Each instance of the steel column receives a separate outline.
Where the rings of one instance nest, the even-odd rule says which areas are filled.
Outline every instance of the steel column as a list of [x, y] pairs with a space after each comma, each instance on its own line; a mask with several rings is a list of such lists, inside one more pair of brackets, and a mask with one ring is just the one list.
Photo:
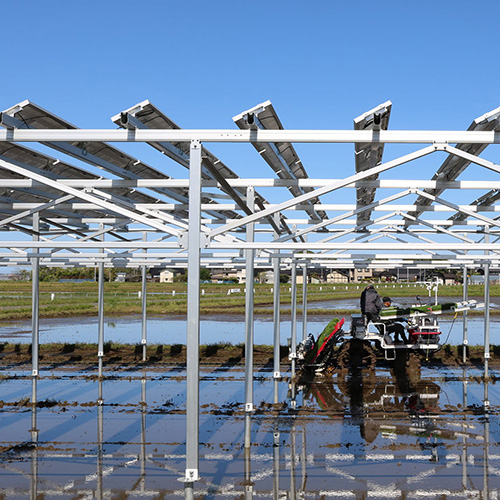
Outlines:
[[[484, 301], [485, 305], [484, 314], [484, 375], [486, 381], [489, 377], [489, 370], [490, 346], [490, 274], [490, 265], [488, 261], [484, 265]], [[489, 228], [485, 227], [484, 242], [489, 244]], [[489, 405], [489, 401], [485, 397], [484, 404], [485, 406]], [[485, 251], [485, 255], [490, 252]]]
[[[468, 317], [467, 312], [465, 309], [463, 312], [463, 362], [465, 363], [467, 359], [468, 332]], [[464, 302], [468, 300], [468, 270], [467, 266], [464, 266], [463, 271], [463, 300]]]
[[[246, 414], [245, 437], [245, 447], [250, 447], [251, 443], [250, 436], [250, 416], [253, 411], [253, 367], [254, 321], [254, 250], [248, 248], [245, 252], [246, 263], [245, 312], [245, 410]], [[255, 193], [253, 188], [249, 187], [247, 190], [247, 205], [253, 212], [255, 200]], [[254, 223], [252, 222], [246, 226], [246, 237], [247, 241], [254, 242]]]
[[297, 282], [297, 263], [293, 259], [291, 267], [291, 278], [292, 282], [291, 293], [291, 364], [292, 378], [295, 374], [296, 364], [297, 331], [296, 324], [297, 318], [296, 303], [297, 285], [296, 280]]
[[[98, 375], [100, 379], [103, 374], [104, 339], [104, 263], [102, 259], [98, 265]], [[104, 241], [104, 232], [100, 237], [101, 241]], [[104, 228], [103, 224], [100, 224], [100, 230]], [[104, 253], [104, 248], [102, 248], [100, 253]]]
[[[189, 180], [189, 217], [188, 240], [188, 272], [187, 295], [187, 371], [186, 404], [186, 467], [184, 481], [191, 484], [199, 479], [199, 353], [200, 331], [200, 250], [201, 238], [200, 234], [201, 224], [201, 145], [199, 141], [193, 140], [190, 145]], [[186, 483], [186, 488], [189, 492], [190, 486]]]
[[[146, 275], [147, 269], [145, 264], [141, 269], [142, 279], [141, 295], [142, 303], [142, 335], [141, 339], [142, 347], [142, 360], [146, 362], [147, 354], [147, 296], [147, 282]], [[145, 231], [143, 234], [143, 241], [147, 241], [147, 234]]]
[[[38, 377], [39, 369], [39, 267], [40, 261], [39, 257], [33, 257], [32, 260], [32, 377]], [[33, 214], [33, 241], [39, 241], [40, 237], [39, 233], [40, 229], [39, 218], [39, 213], [37, 212]], [[35, 248], [33, 253], [36, 253]]]
[[[273, 278], [274, 282], [273, 299], [273, 337], [274, 353], [273, 357], [274, 363], [274, 378], [276, 382], [281, 378], [280, 363], [280, 358], [281, 354], [280, 349], [280, 257], [272, 257], [273, 269]], [[275, 403], [278, 403], [278, 384], [275, 382]], [[279, 223], [279, 214], [275, 214], [275, 222]], [[275, 232], [274, 233], [275, 240], [279, 237], [279, 233]]]
[[305, 340], [307, 335], [307, 262], [305, 262], [303, 268], [303, 284], [302, 307], [302, 339], [300, 340]]

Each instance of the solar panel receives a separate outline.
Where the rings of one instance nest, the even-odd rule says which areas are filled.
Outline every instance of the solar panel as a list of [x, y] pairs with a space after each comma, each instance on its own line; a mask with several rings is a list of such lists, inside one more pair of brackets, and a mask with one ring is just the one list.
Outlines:
[[[449, 155], [434, 175], [432, 180], [453, 181], [470, 165], [470, 161], [454, 155]], [[469, 127], [467, 131], [500, 131], [500, 106], [474, 120]], [[457, 144], [456, 148], [477, 156], [479, 156], [486, 148], [488, 144]], [[433, 201], [422, 196], [419, 196], [416, 201], [416, 206], [429, 206]], [[425, 189], [425, 192], [438, 197], [445, 189]], [[414, 217], [419, 217], [423, 210], [417, 210], [408, 214]], [[461, 220], [462, 215], [458, 212], [456, 220]]]
[[[49, 156], [17, 144], [7, 143], [0, 143], [0, 159], [15, 164], [32, 172], [53, 180], [68, 180], [75, 179], [80, 180], [101, 178], [89, 172]], [[0, 201], [4, 204], [23, 203], [31, 203], [44, 204], [61, 197], [61, 191], [51, 187], [40, 185], [27, 188], [10, 186], [7, 180], [0, 189]], [[105, 224], [107, 218], [115, 218], [118, 212], [104, 209], [97, 210], [62, 208], [58, 206], [40, 211], [41, 217], [49, 220], [54, 217], [70, 218], [73, 222], [68, 225], [75, 225], [75, 221], [85, 218], [101, 219]], [[106, 189], [106, 193], [111, 193], [119, 210], [119, 206], [128, 206], [132, 203], [143, 204], [153, 204], [157, 203], [157, 198], [149, 196], [136, 189], [130, 189], [122, 187], [112, 187]], [[23, 179], [21, 175], [2, 168], [2, 179]], [[4, 208], [0, 212], [10, 216], [15, 212]], [[70, 203], [79, 202], [76, 197]], [[85, 228], [84, 224], [78, 225]]]
[[[280, 179], [307, 179], [308, 175], [299, 157], [292, 144], [288, 142], [280, 143], [258, 143], [252, 142], [252, 144], [261, 156], [276, 173]], [[250, 129], [254, 127], [261, 129], [282, 130], [283, 127], [270, 101], [266, 101], [233, 117], [233, 120], [240, 129]], [[328, 218], [326, 213], [321, 210], [316, 210], [313, 205], [321, 204], [319, 198], [313, 198], [306, 203], [305, 210], [313, 220], [318, 221]], [[309, 192], [313, 191], [313, 188], [305, 188], [298, 186], [293, 186], [288, 188], [291, 193], [296, 197]]]
[[[112, 117], [112, 121], [121, 127], [129, 127], [159, 129], [181, 129], [178, 125], [150, 102], [145, 100]], [[225, 179], [239, 179], [237, 175], [218, 158], [204, 147], [202, 147], [202, 178], [209, 180], [216, 180], [224, 192], [230, 196], [247, 215], [253, 212], [246, 204], [246, 188], [232, 188]], [[149, 144], [185, 167], [189, 167], [190, 144], [183, 142], [150, 142]], [[255, 192], [255, 203], [262, 209], [267, 202], [263, 196]], [[268, 219], [272, 226], [280, 233], [273, 220]], [[282, 218], [281, 224], [286, 231], [290, 232]]]
[[[391, 101], [387, 101], [382, 104], [370, 110], [354, 119], [354, 130], [387, 130], [389, 122], [392, 105]], [[355, 163], [356, 173], [362, 172], [381, 164], [384, 148], [384, 143], [355, 143]], [[375, 197], [376, 188], [366, 188], [358, 187], [356, 190], [356, 204], [357, 208], [366, 206], [373, 202]], [[370, 220], [371, 212], [368, 210], [357, 214], [357, 222], [358, 228]], [[365, 180], [377, 180], [379, 175], [372, 175]]]
[[[171, 179], [167, 175], [108, 144], [102, 142], [70, 143], [54, 143], [44, 143], [50, 147], [109, 172], [117, 176], [127, 179]], [[26, 100], [6, 110], [2, 114], [1, 124], [6, 127], [15, 125], [19, 128], [59, 129], [76, 129], [74, 125], [51, 113], [31, 102]], [[150, 188], [154, 191], [184, 204], [188, 203], [188, 188]], [[218, 211], [215, 206], [213, 211], [206, 211], [213, 216], [224, 219], [234, 217], [235, 213], [231, 211]], [[203, 198], [202, 202], [207, 204], [211, 203], [218, 204], [209, 198]], [[184, 211], [177, 216], [186, 217], [186, 212]]]

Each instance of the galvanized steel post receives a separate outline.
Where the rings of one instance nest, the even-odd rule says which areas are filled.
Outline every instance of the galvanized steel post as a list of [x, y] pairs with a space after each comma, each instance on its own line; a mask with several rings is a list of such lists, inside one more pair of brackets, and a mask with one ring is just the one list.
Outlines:
[[292, 283], [291, 292], [291, 364], [292, 376], [295, 376], [296, 362], [297, 333], [296, 323], [297, 321], [296, 298], [297, 300], [297, 272], [297, 264], [295, 258], [292, 262], [291, 271], [291, 279]]
[[[272, 257], [273, 267], [273, 279], [274, 283], [273, 298], [273, 335], [274, 353], [273, 357], [274, 361], [274, 377], [276, 383], [281, 377], [280, 364], [280, 354], [281, 356], [280, 347], [280, 257]], [[278, 397], [277, 392], [278, 386], [275, 382], [275, 404], [278, 402]], [[275, 214], [275, 219], [276, 225], [278, 228], [279, 220], [279, 214]], [[274, 235], [275, 240], [280, 236], [275, 230]]]
[[[104, 261], [104, 257], [102, 257], [98, 265], [98, 376], [102, 378], [103, 372], [104, 341]], [[104, 232], [100, 237], [101, 241], [104, 241]], [[100, 224], [100, 230], [102, 231], [105, 225]], [[104, 253], [104, 248], [102, 248], [100, 253]]]
[[[468, 319], [467, 310], [463, 310], [463, 362], [465, 363], [467, 359], [468, 332]], [[468, 300], [468, 269], [466, 264], [463, 269], [463, 300], [464, 302]]]
[[303, 268], [303, 284], [302, 307], [302, 340], [305, 340], [307, 333], [307, 262], [305, 262]]
[[[490, 266], [488, 260], [484, 265], [484, 301], [485, 305], [484, 318], [484, 375], [486, 381], [489, 376], [490, 341], [490, 333], [489, 329], [490, 315]], [[487, 225], [485, 228], [484, 241], [485, 243], [489, 243], [489, 228]], [[486, 397], [483, 404], [488, 407], [489, 402]], [[485, 251], [485, 255], [490, 252]]]
[[[142, 273], [142, 285], [141, 289], [142, 309], [142, 335], [141, 339], [142, 347], [142, 360], [146, 362], [147, 330], [147, 290], [146, 265], [143, 265], [141, 269]], [[147, 241], [147, 232], [143, 232], [143, 241]]]
[[[39, 369], [39, 257], [33, 257], [32, 260], [32, 377], [38, 377]], [[39, 213], [36, 211], [33, 215], [33, 241], [39, 241], [40, 235]], [[33, 248], [34, 254], [39, 252], [38, 248]]]
[[200, 141], [192, 140], [190, 145], [189, 174], [189, 206], [188, 239], [188, 272], [187, 295], [187, 338], [186, 342], [187, 352], [186, 422], [186, 467], [184, 480], [187, 484], [199, 480], [199, 352], [200, 330], [200, 252], [201, 238], [200, 234], [201, 224], [201, 155], [202, 147]]
[[[253, 411], [253, 355], [254, 333], [254, 250], [252, 249], [245, 250], [246, 263], [245, 324], [245, 410], [246, 414], [245, 437], [245, 447], [251, 446], [250, 435], [250, 415]], [[255, 192], [252, 187], [247, 187], [247, 205], [252, 211], [254, 210]], [[246, 236], [247, 242], [254, 242], [254, 223], [252, 222], [246, 226]]]

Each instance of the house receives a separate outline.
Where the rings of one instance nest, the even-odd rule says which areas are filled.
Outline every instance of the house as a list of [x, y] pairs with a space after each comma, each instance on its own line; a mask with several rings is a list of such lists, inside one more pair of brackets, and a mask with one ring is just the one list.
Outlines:
[[332, 269], [326, 276], [326, 282], [329, 283], [348, 283], [350, 278], [349, 273], [350, 275], [349, 270], [337, 269]]
[[174, 282], [174, 278], [178, 276], [179, 275], [184, 273], [184, 270], [178, 269], [165, 269], [160, 271], [159, 275], [159, 279], [160, 283], [172, 283]]

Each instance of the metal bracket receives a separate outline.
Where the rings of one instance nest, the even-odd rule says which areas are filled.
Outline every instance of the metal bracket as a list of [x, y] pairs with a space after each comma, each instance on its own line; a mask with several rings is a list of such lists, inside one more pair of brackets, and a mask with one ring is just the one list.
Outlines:
[[[183, 231], [178, 237], [178, 242], [181, 248], [186, 249], [188, 248], [188, 231]], [[200, 236], [200, 247], [203, 248], [208, 248], [210, 244], [210, 237], [208, 233], [201, 233]]]
[[278, 379], [278, 378], [281, 379], [282, 377], [280, 372], [279, 371], [275, 371], [273, 377], [273, 378]]
[[446, 142], [435, 142], [434, 141], [433, 146], [436, 151], [440, 150], [443, 151], [447, 151], [448, 143]]
[[208, 233], [202, 233], [200, 236], [200, 246], [203, 248], [208, 248], [210, 244], [210, 237]]
[[191, 482], [198, 481], [200, 478], [198, 473], [198, 469], [186, 469], [184, 477], [177, 479], [181, 482]]
[[181, 248], [186, 249], [187, 249], [188, 245], [188, 233], [187, 231], [183, 231], [178, 237], [178, 241]]
[[246, 403], [245, 406], [245, 412], [253, 412], [254, 410], [254, 408], [253, 403]]

